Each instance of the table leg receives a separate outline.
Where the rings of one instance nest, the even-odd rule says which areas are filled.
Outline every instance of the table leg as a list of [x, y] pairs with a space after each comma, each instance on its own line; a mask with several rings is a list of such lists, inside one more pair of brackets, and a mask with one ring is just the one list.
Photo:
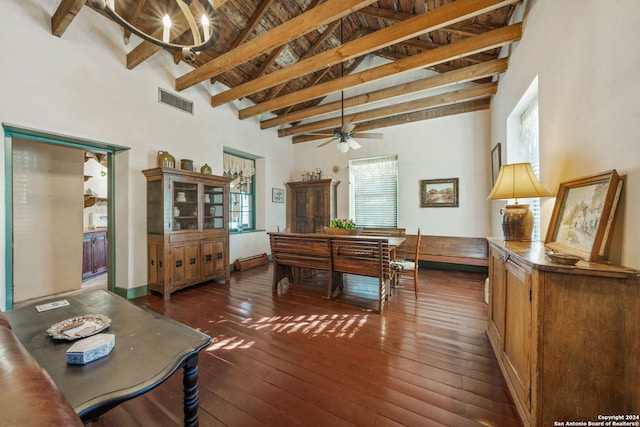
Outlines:
[[184, 396], [184, 427], [198, 427], [198, 367], [199, 355], [197, 352], [187, 358], [184, 364], [184, 374], [183, 378]]

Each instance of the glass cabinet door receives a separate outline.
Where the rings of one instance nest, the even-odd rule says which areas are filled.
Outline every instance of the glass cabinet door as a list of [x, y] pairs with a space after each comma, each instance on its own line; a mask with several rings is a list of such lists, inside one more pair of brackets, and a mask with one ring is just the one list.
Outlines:
[[182, 182], [178, 181], [174, 181], [172, 198], [173, 202], [172, 219], [172, 231], [194, 230], [198, 230], [198, 188], [197, 184]]
[[147, 182], [147, 228], [149, 234], [163, 234], [163, 203], [162, 182], [159, 180], [152, 180]]
[[224, 209], [224, 187], [218, 186], [204, 185], [204, 204], [203, 202], [204, 209], [204, 229], [220, 229], [224, 228], [224, 218], [225, 214]]

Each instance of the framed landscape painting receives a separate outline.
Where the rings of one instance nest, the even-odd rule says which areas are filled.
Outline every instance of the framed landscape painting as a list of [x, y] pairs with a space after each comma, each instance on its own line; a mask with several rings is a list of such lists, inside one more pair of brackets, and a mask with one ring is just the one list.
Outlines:
[[556, 201], [545, 241], [545, 246], [557, 251], [581, 256], [585, 261], [607, 261], [610, 244], [610, 235], [623, 183], [615, 169], [595, 175], [561, 183], [556, 197]]
[[420, 180], [420, 207], [459, 207], [458, 192], [458, 178], [450, 178], [446, 179], [442, 179]]

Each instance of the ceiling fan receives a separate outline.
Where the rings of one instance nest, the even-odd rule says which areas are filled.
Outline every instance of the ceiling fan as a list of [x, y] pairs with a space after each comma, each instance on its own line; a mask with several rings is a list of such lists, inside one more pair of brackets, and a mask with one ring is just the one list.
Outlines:
[[[334, 130], [332, 134], [320, 133], [313, 133], [316, 135], [323, 135], [332, 136], [334, 137], [325, 142], [318, 145], [317, 148], [323, 147], [333, 141], [338, 140], [336, 148], [342, 153], [346, 153], [350, 148], [354, 150], [361, 148], [361, 146], [353, 137], [369, 139], [382, 139], [383, 135], [380, 133], [354, 133], [355, 123], [344, 123], [344, 92], [341, 90], [341, 127]], [[340, 26], [340, 43], [343, 44], [343, 20], [341, 17]], [[341, 78], [344, 74], [344, 63], [341, 63]]]

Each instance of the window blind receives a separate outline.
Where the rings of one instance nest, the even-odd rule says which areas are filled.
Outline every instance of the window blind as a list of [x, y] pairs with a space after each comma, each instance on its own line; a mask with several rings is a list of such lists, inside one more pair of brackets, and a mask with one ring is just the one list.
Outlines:
[[[538, 100], [536, 97], [527, 108], [521, 117], [521, 128], [522, 132], [521, 137], [529, 161], [535, 174], [539, 178], [539, 130], [538, 107]], [[532, 237], [534, 241], [540, 239], [540, 198], [533, 198], [530, 202], [530, 207], [534, 216], [534, 228]]]
[[353, 186], [354, 204], [354, 219], [357, 225], [363, 227], [397, 227], [397, 186], [398, 164], [397, 155], [355, 160], [350, 161], [350, 172]]

